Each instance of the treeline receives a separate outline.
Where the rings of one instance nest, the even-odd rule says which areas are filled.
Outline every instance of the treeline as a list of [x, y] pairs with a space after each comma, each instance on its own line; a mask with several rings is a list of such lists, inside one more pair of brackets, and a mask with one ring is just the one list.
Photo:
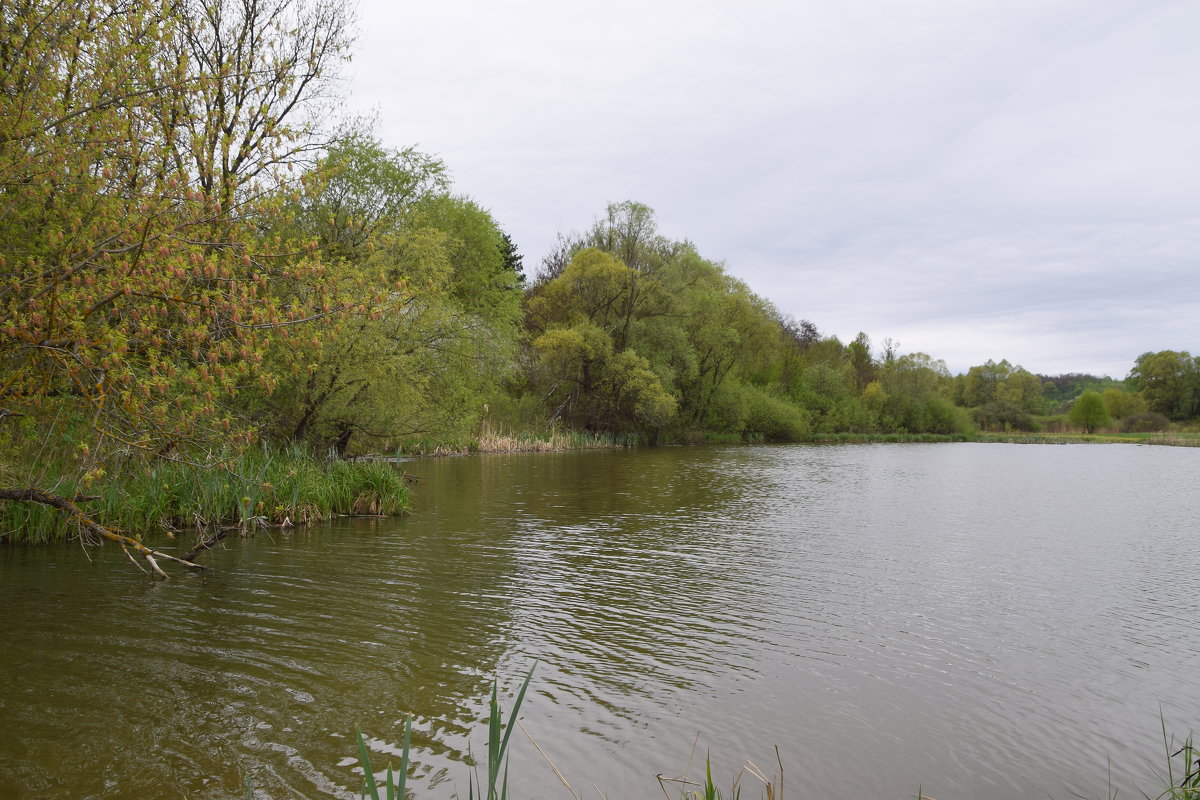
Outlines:
[[107, 475], [167, 460], [220, 465], [252, 442], [302, 443], [315, 452], [384, 452], [414, 441], [470, 441], [484, 432], [533, 432], [556, 428], [612, 434], [646, 442], [689, 441], [713, 436], [785, 442], [838, 432], [967, 434], [984, 429], [1030, 429], [1056, 423], [1086, 387], [1103, 390], [1104, 413], [1124, 426], [1163, 427], [1200, 414], [1197, 359], [1171, 351], [1142, 355], [1125, 383], [1074, 376], [1036, 376], [1001, 360], [953, 377], [940, 360], [885, 342], [877, 353], [864, 333], [845, 343], [776, 308], [691, 244], [662, 236], [648, 207], [632, 202], [614, 204], [587, 230], [563, 235], [535, 278], [527, 279], [518, 249], [486, 208], [454, 190], [445, 163], [419, 151], [388, 149], [362, 124], [329, 129], [338, 69], [350, 52], [349, 22], [335, 0], [173, 0], [165, 3], [23, 0], [0, 7], [0, 485], [44, 485], [74, 494]]

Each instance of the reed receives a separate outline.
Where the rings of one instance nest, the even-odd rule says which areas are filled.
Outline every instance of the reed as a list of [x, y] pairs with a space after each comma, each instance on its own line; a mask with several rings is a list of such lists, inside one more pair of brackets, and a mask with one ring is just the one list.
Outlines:
[[486, 431], [474, 439], [429, 439], [423, 438], [406, 440], [398, 450], [398, 455], [437, 456], [464, 455], [483, 453], [563, 452], [576, 450], [624, 448], [638, 444], [638, 437], [633, 434], [596, 433], [555, 429], [541, 433], [502, 433]]
[[[518, 691], [506, 724], [499, 701], [498, 680], [493, 680], [489, 708], [486, 772], [486, 784], [481, 783], [477, 765], [473, 765], [471, 773], [468, 777], [468, 800], [508, 800], [508, 758], [510, 737], [517, 724], [517, 717], [536, 667], [536, 661]], [[389, 761], [384, 778], [386, 800], [402, 800], [405, 796], [407, 776], [410, 760], [412, 716], [406, 720], [399, 771], [394, 773]], [[356, 726], [355, 730], [360, 765], [365, 773], [359, 799], [380, 800], [379, 787], [361, 731]]]
[[[1165, 724], [1165, 718], [1159, 716], [1162, 721], [1162, 732], [1165, 748], [1167, 771], [1163, 779], [1167, 788], [1155, 800], [1200, 800], [1200, 749], [1195, 746], [1193, 737], [1189, 735], [1178, 749], [1173, 746]], [[1181, 764], [1177, 773], [1173, 765], [1177, 759]]]
[[[404, 475], [391, 464], [379, 462], [352, 463], [318, 458], [297, 446], [281, 448], [262, 447], [204, 464], [176, 461], [125, 464], [119, 473], [107, 479], [97, 495], [88, 495], [89, 488], [78, 470], [64, 470], [48, 480], [55, 493], [67, 496], [89, 496], [81, 505], [101, 525], [136, 536], [165, 531], [171, 534], [183, 528], [207, 529], [232, 525], [247, 529], [262, 525], [307, 525], [341, 515], [389, 515], [401, 512], [409, 503]], [[0, 502], [0, 540], [35, 543], [63, 538], [71, 533], [68, 523], [52, 509], [27, 503]]]
[[764, 800], [784, 800], [784, 771], [778, 747], [775, 747], [775, 754], [779, 772], [769, 776], [752, 762], [748, 762], [735, 773], [728, 795], [722, 792], [713, 779], [711, 755], [706, 756], [704, 781], [700, 783], [690, 781], [686, 777], [669, 779], [658, 774], [657, 778], [661, 789], [669, 800], [668, 786], [673, 784], [680, 793], [681, 800], [741, 800], [742, 778], [748, 775], [761, 784], [760, 797]]

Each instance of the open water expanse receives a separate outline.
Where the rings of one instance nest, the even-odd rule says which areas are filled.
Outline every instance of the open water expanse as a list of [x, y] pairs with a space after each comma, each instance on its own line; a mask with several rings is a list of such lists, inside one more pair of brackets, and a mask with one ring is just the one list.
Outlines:
[[[778, 744], [786, 771], [786, 798], [798, 800], [913, 798], [919, 787], [938, 800], [1105, 797], [1109, 773], [1122, 798], [1158, 793], [1153, 771], [1165, 766], [1159, 711], [1177, 737], [1200, 725], [1200, 449], [1118, 445], [900, 445], [703, 447], [420, 460], [404, 465], [418, 477], [413, 513], [401, 520], [350, 520], [295, 533], [265, 532], [202, 557], [214, 570], [152, 582], [112, 547], [0, 548], [0, 798], [244, 798], [249, 777], [259, 798], [358, 797], [353, 725], [363, 728], [380, 767], [397, 753], [405, 713], [413, 713], [417, 798], [466, 797], [466, 749], [483, 749], [484, 697], [493, 674], [510, 693], [538, 658], [522, 724], [582, 796], [663, 798], [654, 774], [699, 776], [708, 750], [723, 784], [746, 757], [770, 772]], [[543, 759], [518, 730], [509, 781], [515, 798], [570, 798]]]

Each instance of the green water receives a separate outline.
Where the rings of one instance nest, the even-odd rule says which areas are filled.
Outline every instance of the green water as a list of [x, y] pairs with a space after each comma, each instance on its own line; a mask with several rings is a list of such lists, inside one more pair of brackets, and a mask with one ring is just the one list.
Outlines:
[[[747, 756], [765, 767], [777, 743], [784, 756], [789, 797], [912, 797], [919, 786], [938, 799], [1103, 796], [1109, 765], [1124, 797], [1160, 761], [1159, 708], [1180, 732], [1197, 723], [1200, 706], [1200, 451], [1152, 447], [943, 444], [688, 448], [423, 460], [405, 466], [420, 477], [412, 514], [401, 520], [350, 520], [301, 532], [260, 534], [205, 556], [213, 571], [151, 582], [112, 548], [0, 549], [0, 798], [220, 798], [244, 796], [248, 777], [262, 798], [357, 797], [352, 725], [364, 728], [379, 767], [397, 755], [405, 712], [414, 714], [415, 782], [419, 797], [465, 796], [467, 744], [482, 748], [483, 699], [493, 674], [513, 689], [536, 657], [540, 662], [523, 717], [525, 727], [585, 797], [662, 797], [654, 773], [695, 775], [709, 747], [726, 776]], [[517, 797], [569, 798], [525, 736], [517, 732], [511, 781]]]

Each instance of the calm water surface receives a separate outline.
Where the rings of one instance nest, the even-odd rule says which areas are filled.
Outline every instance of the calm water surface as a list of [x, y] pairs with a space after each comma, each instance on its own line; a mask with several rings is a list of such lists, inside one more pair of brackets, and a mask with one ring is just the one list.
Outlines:
[[[708, 749], [726, 780], [746, 757], [766, 768], [780, 746], [790, 798], [905, 798], [922, 788], [938, 800], [1104, 796], [1109, 768], [1122, 797], [1154, 788], [1152, 770], [1163, 762], [1159, 714], [1181, 735], [1200, 722], [1200, 450], [1122, 445], [1034, 446], [956, 444], [692, 448], [428, 460], [406, 465], [421, 478], [413, 514], [402, 520], [357, 520], [290, 534], [260, 535], [206, 556], [213, 571], [154, 583], [111, 548], [0, 549], [0, 798], [243, 798], [248, 776], [262, 798], [358, 797], [352, 726], [361, 725], [380, 764], [397, 755], [404, 713], [414, 714], [419, 798], [466, 796], [466, 746], [481, 748], [482, 699], [493, 674], [511, 691], [536, 657], [539, 661], [522, 724], [586, 797], [661, 798], [654, 775], [699, 770]], [[519, 798], [569, 798], [529, 741], [517, 733], [511, 781]]]

